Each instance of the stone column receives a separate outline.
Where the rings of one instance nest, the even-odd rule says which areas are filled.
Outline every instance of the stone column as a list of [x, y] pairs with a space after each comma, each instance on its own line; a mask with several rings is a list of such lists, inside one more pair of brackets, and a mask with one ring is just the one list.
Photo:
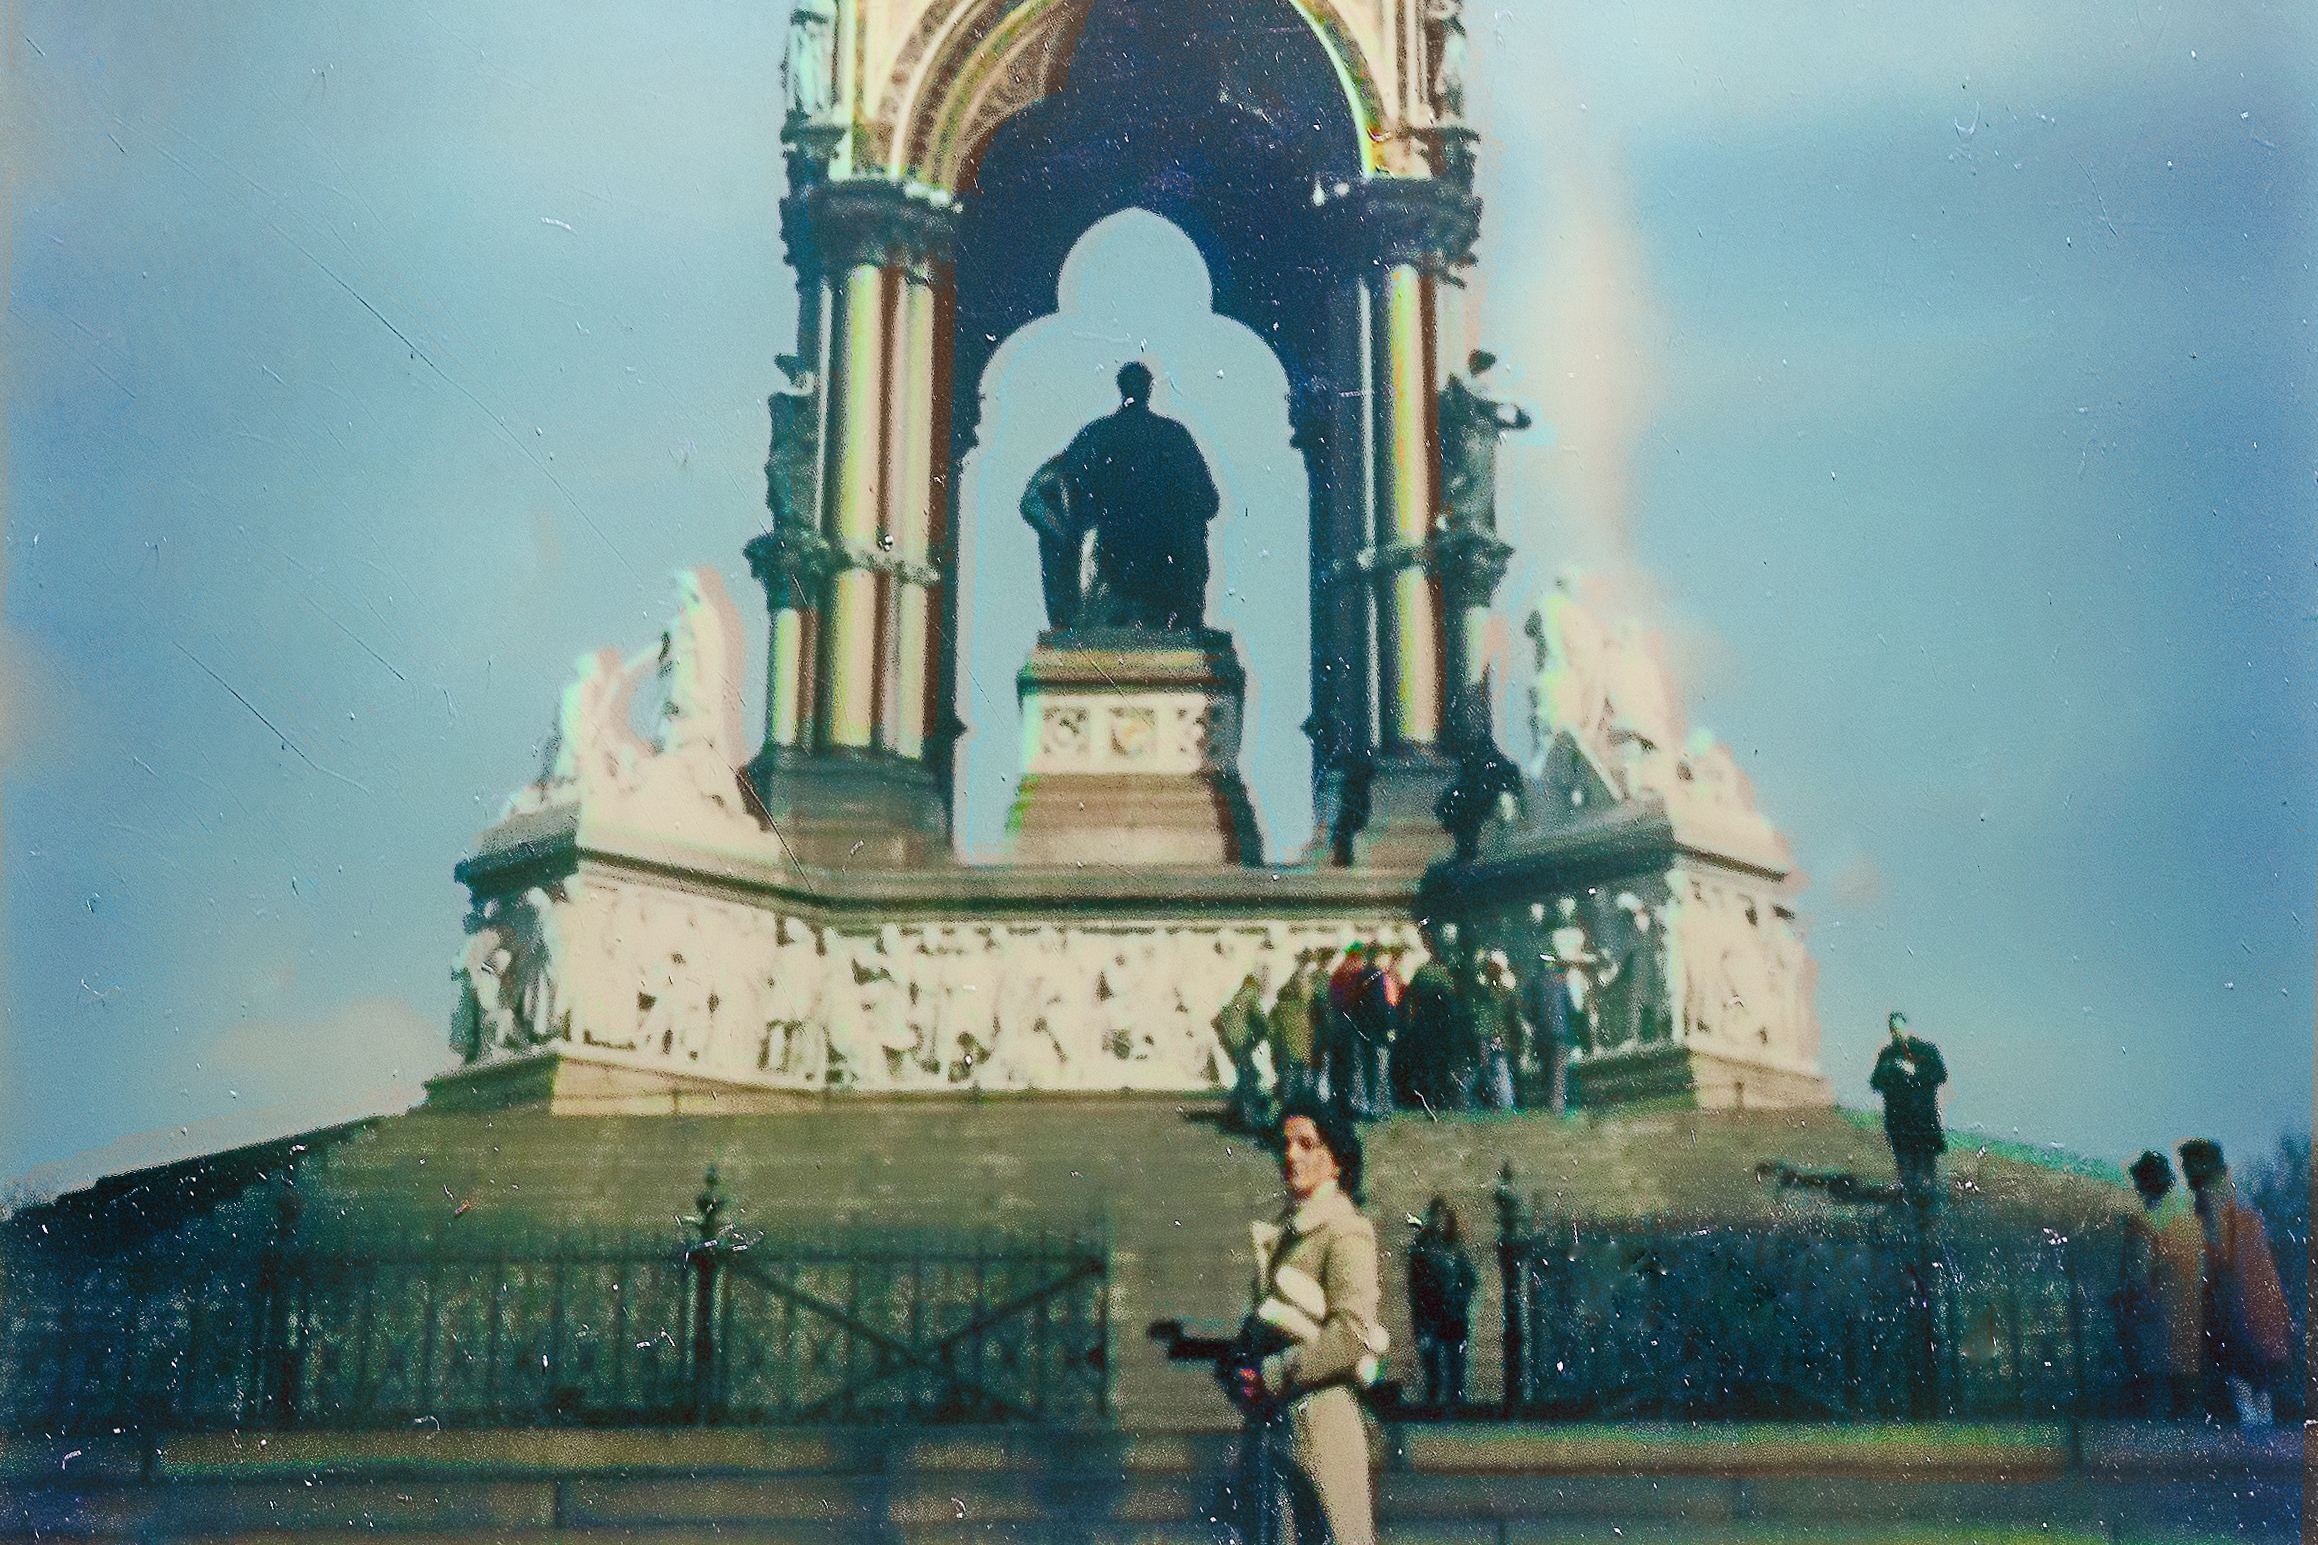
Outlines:
[[934, 557], [932, 446], [944, 402], [934, 343], [956, 217], [944, 194], [883, 180], [837, 178], [808, 185], [784, 210], [784, 231], [799, 271], [822, 275], [821, 339], [814, 373], [821, 409], [811, 480], [813, 508], [751, 544], [748, 552], [773, 609], [766, 751], [751, 768], [752, 781], [791, 849], [803, 862], [885, 866], [934, 862], [946, 857], [947, 818], [939, 789], [922, 761], [928, 742], [928, 590], [942, 579]]
[[1356, 271], [1362, 304], [1372, 495], [1368, 545], [1358, 562], [1376, 589], [1377, 743], [1386, 750], [1431, 748], [1440, 740], [1450, 676], [1441, 595], [1429, 565], [1429, 545], [1440, 500], [1436, 412], [1439, 289], [1455, 266], [1467, 261], [1477, 226], [1478, 202], [1458, 187], [1432, 178], [1372, 178], [1338, 199], [1339, 249]]
[[825, 531], [835, 560], [829, 584], [820, 664], [825, 690], [820, 696], [816, 739], [820, 748], [865, 751], [872, 746], [878, 636], [878, 575], [866, 560], [875, 553], [884, 468], [881, 443], [886, 403], [886, 276], [880, 263], [848, 262], [839, 269], [830, 367], [829, 486], [825, 495]]
[[812, 699], [817, 603], [828, 572], [830, 553], [817, 531], [796, 521], [777, 519], [773, 530], [752, 540], [743, 550], [753, 574], [766, 589], [770, 620], [766, 700], [765, 754], [777, 759], [793, 756], [805, 748], [814, 713]]
[[894, 631], [882, 699], [881, 739], [896, 755], [915, 762], [925, 754], [929, 709], [929, 592], [940, 580], [930, 547], [934, 533], [933, 451], [941, 385], [935, 380], [935, 327], [940, 277], [930, 263], [919, 260], [903, 270], [897, 306], [892, 434], [888, 436], [887, 510], [883, 538], [895, 560], [886, 581], [894, 612]]
[[1431, 813], [1432, 802], [1453, 772], [1441, 749], [1451, 687], [1460, 669], [1451, 660], [1467, 629], [1449, 616], [1432, 545], [1441, 504], [1437, 420], [1438, 290], [1469, 257], [1478, 226], [1479, 202], [1451, 182], [1428, 178], [1372, 177], [1337, 199], [1338, 251], [1357, 277], [1366, 403], [1368, 542], [1339, 582], [1365, 581], [1374, 598], [1375, 737], [1366, 765], [1360, 838], [1349, 855], [1359, 862], [1396, 866], [1422, 864], [1445, 840]]
[[932, 441], [939, 388], [934, 379], [934, 317], [955, 226], [954, 210], [923, 190], [885, 181], [840, 180], [813, 188], [808, 206], [813, 238], [824, 271], [839, 275], [827, 367], [830, 401], [824, 531], [833, 558], [821, 665], [824, 681], [816, 740], [823, 751], [886, 753], [915, 761], [926, 740], [926, 590], [940, 578], [930, 562]]

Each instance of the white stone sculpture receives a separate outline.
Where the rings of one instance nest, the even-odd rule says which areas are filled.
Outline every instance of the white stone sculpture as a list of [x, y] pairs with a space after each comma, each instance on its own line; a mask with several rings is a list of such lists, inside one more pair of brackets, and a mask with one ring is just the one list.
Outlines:
[[1654, 636], [1636, 628], [1612, 629], [1579, 595], [1583, 579], [1567, 575], [1534, 607], [1527, 629], [1536, 649], [1531, 693], [1533, 743], [1530, 776], [1544, 776], [1555, 743], [1568, 743], [1619, 803], [1652, 802], [1664, 811], [1686, 838], [1763, 867], [1782, 872], [1791, 864], [1786, 841], [1755, 808], [1753, 788], [1728, 750], [1707, 731], [1687, 731], [1675, 686]]
[[1423, 9], [1426, 36], [1431, 55], [1429, 102], [1435, 117], [1453, 122], [1464, 117], [1464, 84], [1468, 46], [1468, 38], [1463, 17], [1463, 0], [1426, 0]]
[[838, 15], [836, 0], [793, 0], [783, 66], [783, 76], [787, 109], [792, 118], [811, 120], [823, 116], [834, 103], [835, 50]]
[[[565, 811], [569, 818], [642, 840], [778, 853], [778, 839], [752, 814], [739, 773], [752, 750], [744, 741], [745, 628], [716, 571], [700, 568], [676, 573], [679, 609], [651, 650], [625, 660], [608, 647], [580, 657], [562, 703], [543, 775], [509, 799], [502, 819]], [[651, 702], [649, 735], [637, 733], [640, 695]]]
[[484, 902], [455, 967], [463, 990], [456, 1038], [473, 1063], [501, 1062], [547, 1048], [604, 1062], [772, 1089], [1215, 1090], [1231, 1073], [1212, 1023], [1249, 971], [1283, 983], [1297, 954], [1334, 952], [1355, 935], [1413, 947], [1417, 936], [1405, 921], [1380, 917], [1357, 929], [1292, 920], [1116, 923], [1093, 927], [1002, 921], [895, 923], [854, 931], [822, 926], [771, 907], [594, 873]]

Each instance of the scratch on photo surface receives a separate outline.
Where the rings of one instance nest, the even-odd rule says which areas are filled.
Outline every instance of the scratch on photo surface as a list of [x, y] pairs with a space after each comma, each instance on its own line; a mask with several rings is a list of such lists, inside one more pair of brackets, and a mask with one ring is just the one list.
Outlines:
[[312, 769], [367, 794], [372, 792], [358, 781], [315, 762], [293, 739], [278, 728], [248, 699], [180, 642], [174, 646], [279, 738], [283, 747]]

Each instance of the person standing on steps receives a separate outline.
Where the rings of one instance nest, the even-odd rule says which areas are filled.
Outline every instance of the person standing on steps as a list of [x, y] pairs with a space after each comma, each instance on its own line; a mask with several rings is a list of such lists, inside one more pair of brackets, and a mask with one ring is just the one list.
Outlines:
[[1890, 1040], [1875, 1062], [1869, 1083], [1883, 1098], [1883, 1123], [1895, 1160], [1902, 1192], [1918, 1211], [1928, 1211], [1936, 1205], [1939, 1192], [1938, 1159], [1946, 1149], [1937, 1089], [1948, 1080], [1944, 1062], [1934, 1044], [1909, 1033], [1906, 1015], [1895, 1010], [1889, 1017]]
[[1258, 1060], [1258, 1049], [1266, 1040], [1268, 1029], [1264, 1000], [1263, 968], [1259, 966], [1245, 974], [1243, 981], [1212, 1022], [1220, 1043], [1230, 1058], [1234, 1073], [1231, 1120], [1236, 1129], [1246, 1133], [1261, 1133], [1270, 1130], [1272, 1091], [1265, 1089]]
[[1329, 1104], [1349, 1117], [1363, 1118], [1369, 1113], [1368, 1064], [1365, 1039], [1355, 1026], [1369, 988], [1377, 948], [1373, 944], [1357, 943], [1348, 946], [1326, 983], [1326, 1074], [1329, 1087]]
[[1311, 956], [1301, 955], [1267, 1016], [1267, 1030], [1279, 1079], [1279, 1099], [1283, 1106], [1316, 1098], [1315, 1060], [1317, 1042], [1315, 1033], [1317, 973]]
[[1277, 1220], [1251, 1224], [1256, 1263], [1251, 1319], [1278, 1332], [1287, 1346], [1234, 1373], [1234, 1399], [1250, 1417], [1250, 1442], [1284, 1447], [1289, 1463], [1275, 1471], [1281, 1483], [1255, 1501], [1268, 1511], [1268, 1537], [1282, 1545], [1376, 1545], [1366, 1436], [1357, 1391], [1376, 1382], [1389, 1341], [1380, 1321], [1381, 1284], [1376, 1231], [1359, 1210], [1363, 1150], [1353, 1121], [1314, 1102], [1288, 1109], [1280, 1127], [1285, 1206]]
[[1427, 1405], [1436, 1413], [1453, 1414], [1464, 1405], [1470, 1305], [1478, 1284], [1476, 1268], [1461, 1244], [1458, 1216], [1443, 1195], [1434, 1195], [1410, 1251], [1407, 1270], [1411, 1323], [1425, 1376]]
[[2202, 1337], [2203, 1234], [2189, 1198], [2174, 1183], [2173, 1168], [2161, 1154], [2147, 1150], [2129, 1169], [2142, 1210], [2124, 1219], [2125, 1237], [2114, 1307], [2126, 1374], [2126, 1403], [2131, 1415], [2158, 1419], [2178, 1419], [2196, 1414]]

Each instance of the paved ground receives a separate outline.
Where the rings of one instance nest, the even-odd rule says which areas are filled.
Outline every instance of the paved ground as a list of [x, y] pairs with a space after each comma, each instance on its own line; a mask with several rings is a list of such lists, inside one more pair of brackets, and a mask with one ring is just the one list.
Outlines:
[[[1108, 1541], [1216, 1545], [1231, 1443], [1226, 1434], [1128, 1434], [1082, 1429], [990, 1431], [824, 1428], [602, 1432], [480, 1431], [191, 1435], [154, 1440], [102, 1437], [67, 1444], [0, 1443], [0, 1540], [74, 1538], [167, 1541], [220, 1538], [686, 1542], [714, 1539], [828, 1545], [860, 1540], [935, 1545]], [[2293, 1430], [2250, 1436], [2191, 1427], [1956, 1425], [1862, 1427], [1476, 1426], [1387, 1430], [1377, 1435], [1382, 1538], [1398, 1545], [1491, 1545], [1588, 1540], [1696, 1545], [1787, 1540], [1887, 1545], [1916, 1541], [2287, 1542], [2297, 1533], [2303, 1443]]]

